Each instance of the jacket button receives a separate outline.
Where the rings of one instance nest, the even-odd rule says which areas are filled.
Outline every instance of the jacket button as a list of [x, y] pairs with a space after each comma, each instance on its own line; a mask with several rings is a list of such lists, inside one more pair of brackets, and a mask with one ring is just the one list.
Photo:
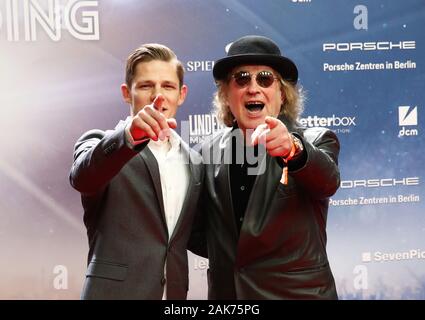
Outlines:
[[161, 285], [164, 286], [166, 282], [166, 280], [167, 279], [163, 278], [161, 280]]

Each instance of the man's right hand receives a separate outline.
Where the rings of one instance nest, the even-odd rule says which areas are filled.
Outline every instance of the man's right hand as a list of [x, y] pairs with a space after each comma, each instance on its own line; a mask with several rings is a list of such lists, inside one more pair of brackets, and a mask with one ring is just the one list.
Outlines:
[[131, 135], [135, 141], [141, 140], [147, 138], [157, 141], [158, 139], [163, 140], [170, 135], [170, 128], [174, 130], [177, 126], [177, 121], [173, 118], [167, 119], [162, 112], [162, 106], [165, 99], [162, 95], [157, 95], [152, 104], [146, 106], [142, 109], [132, 118], [129, 130]]

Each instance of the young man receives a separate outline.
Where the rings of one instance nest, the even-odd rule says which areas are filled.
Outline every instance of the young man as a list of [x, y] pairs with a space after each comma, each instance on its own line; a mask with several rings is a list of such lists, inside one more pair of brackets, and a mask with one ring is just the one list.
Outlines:
[[[301, 128], [296, 123], [302, 109], [302, 96], [296, 86], [298, 75], [297, 67], [291, 60], [283, 56], [277, 45], [269, 38], [258, 36], [247, 36], [239, 39], [230, 46], [227, 57], [217, 60], [212, 71], [218, 87], [215, 99], [217, 116], [228, 128], [213, 137], [202, 146], [203, 159], [210, 160], [205, 169], [206, 198], [202, 201], [207, 212], [200, 216], [190, 246], [192, 252], [209, 257], [209, 299], [336, 299], [337, 295], [333, 276], [328, 261], [326, 250], [326, 223], [329, 197], [335, 193], [341, 183], [337, 163], [340, 143], [332, 131], [322, 128]], [[207, 251], [201, 244], [202, 234], [206, 235]]]
[[186, 98], [187, 88], [183, 83], [184, 68], [172, 50], [160, 44], [145, 44], [133, 52], [127, 60], [126, 73], [126, 83], [121, 86], [123, 98], [130, 106], [130, 116], [110, 131], [92, 130], [84, 134], [75, 144], [74, 161], [70, 174], [71, 185], [81, 193], [84, 210], [84, 222], [87, 228], [89, 244], [88, 267], [82, 295], [82, 299], [186, 299], [188, 287], [188, 265], [186, 248], [196, 205], [199, 197], [203, 172], [198, 155], [185, 144], [173, 129], [177, 126], [174, 116]]

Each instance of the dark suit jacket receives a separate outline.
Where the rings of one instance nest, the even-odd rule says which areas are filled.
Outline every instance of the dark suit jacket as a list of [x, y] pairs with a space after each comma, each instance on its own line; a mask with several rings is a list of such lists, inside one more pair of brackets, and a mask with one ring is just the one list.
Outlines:
[[[128, 148], [125, 142], [124, 122], [120, 122], [114, 130], [108, 131], [92, 130], [84, 134], [75, 144], [74, 161], [70, 174], [71, 185], [82, 194], [82, 202], [84, 209], [84, 222], [87, 228], [89, 244], [88, 267], [82, 295], [82, 299], [161, 299], [163, 294], [163, 286], [167, 285], [167, 299], [186, 299], [188, 287], [188, 266], [186, 246], [191, 229], [194, 213], [200, 193], [203, 171], [198, 154], [192, 150], [182, 141], [182, 149], [191, 161], [187, 162], [190, 169], [189, 185], [180, 217], [172, 235], [168, 234], [164, 210], [159, 171], [155, 157], [144, 142], [136, 151]], [[166, 282], [164, 278], [165, 260], [166, 264]]]
[[[336, 299], [337, 295], [333, 278], [326, 253], [326, 225], [329, 197], [335, 193], [341, 182], [337, 162], [339, 151], [339, 141], [332, 131], [321, 128], [302, 129], [293, 127], [286, 122], [290, 131], [295, 133], [302, 141], [307, 154], [305, 163], [294, 171], [289, 168], [288, 185], [281, 185], [282, 167], [275, 158], [267, 155], [263, 158], [266, 166], [263, 174], [257, 176], [252, 189], [239, 236], [235, 220], [234, 208], [238, 203], [233, 203], [229, 178], [229, 165], [224, 163], [225, 154], [230, 152], [229, 129], [212, 138], [202, 148], [203, 155], [215, 156], [216, 163], [206, 165], [205, 179], [206, 197], [202, 202], [207, 211], [196, 218], [197, 222], [189, 247], [194, 253], [209, 257], [209, 299]], [[202, 248], [202, 233], [206, 234], [207, 252]]]

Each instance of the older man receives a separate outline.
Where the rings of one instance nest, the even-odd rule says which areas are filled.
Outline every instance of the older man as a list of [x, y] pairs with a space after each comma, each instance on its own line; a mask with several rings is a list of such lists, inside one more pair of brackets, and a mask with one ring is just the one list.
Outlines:
[[[260, 36], [245, 36], [233, 42], [226, 57], [217, 61], [212, 71], [218, 87], [215, 97], [217, 116], [228, 128], [213, 137], [203, 145], [202, 152], [206, 163], [206, 194], [203, 202], [206, 213], [199, 216], [190, 246], [192, 252], [209, 257], [209, 299], [337, 299], [337, 294], [326, 251], [326, 224], [329, 198], [339, 188], [340, 178], [337, 163], [339, 143], [334, 133], [326, 128], [302, 128], [296, 122], [302, 110], [302, 94], [297, 86], [298, 72], [296, 65], [289, 59], [281, 54], [279, 47], [270, 39]], [[207, 248], [202, 246], [202, 235], [206, 235]]]

